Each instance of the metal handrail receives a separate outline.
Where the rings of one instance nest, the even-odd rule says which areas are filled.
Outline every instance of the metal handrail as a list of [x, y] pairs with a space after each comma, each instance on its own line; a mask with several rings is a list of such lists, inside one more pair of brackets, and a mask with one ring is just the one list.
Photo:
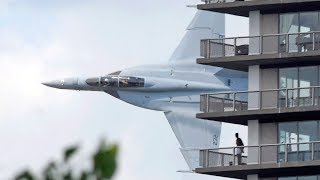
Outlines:
[[181, 150], [186, 150], [184, 151], [193, 150], [205, 150], [216, 151], [225, 149], [240, 148], [244, 148], [257, 147], [261, 147], [278, 146], [283, 146], [287, 145], [288, 146], [294, 145], [309, 144], [316, 143], [320, 143], [320, 141], [308, 141], [310, 142], [305, 142], [289, 143], [285, 143], [269, 144], [254, 145], [240, 146], [233, 146], [217, 148], [181, 148]]
[[[200, 94], [200, 110], [204, 112], [216, 112], [235, 111], [252, 110], [261, 109], [280, 108], [284, 107], [286, 108], [290, 107], [305, 106], [313, 106], [317, 105], [320, 106], [320, 103], [316, 103], [316, 98], [320, 98], [320, 86], [312, 86], [308, 87], [290, 88], [271, 89], [263, 90], [247, 91], [227, 92], [223, 92], [208, 94]], [[248, 99], [250, 95], [259, 98], [254, 102], [250, 105], [254, 105], [254, 107], [249, 107]], [[306, 96], [300, 94], [304, 90], [308, 90]], [[269, 92], [275, 92], [272, 94], [267, 94]], [[218, 97], [222, 95], [228, 97]], [[266, 99], [267, 95], [271, 98]], [[281, 105], [281, 102], [286, 103]], [[243, 100], [244, 97], [247, 100]], [[303, 100], [301, 105], [301, 100]], [[214, 106], [211, 104], [214, 103]]]
[[[316, 35], [320, 37], [320, 31], [312, 31], [308, 32], [289, 33], [271, 34], [259, 35], [236, 37], [219, 38], [211, 39], [205, 39], [201, 40], [201, 56], [206, 58], [217, 57], [232, 56], [241, 55], [266, 54], [278, 52], [302, 51], [302, 47], [304, 51], [313, 50], [319, 50], [319, 38], [316, 38]], [[265, 42], [272, 43], [268, 45], [271, 45], [276, 42], [279, 46], [276, 50], [265, 50]], [[310, 35], [310, 40], [305, 42], [303, 39], [296, 39], [306, 35]], [[291, 36], [297, 36], [295, 41], [295, 45], [293, 50], [290, 48], [293, 46]], [[238, 40], [242, 40], [244, 39], [249, 41], [254, 39], [256, 43], [252, 42], [246, 42], [244, 43]], [[249, 53], [249, 47], [253, 45], [255, 43], [255, 48], [251, 50], [252, 52]], [[269, 37], [277, 38], [277, 40], [270, 41]], [[279, 39], [280, 36], [284, 38], [282, 43]], [[231, 40], [234, 42], [225, 43], [229, 40]]]
[[211, 39], [202, 39], [205, 40], [213, 40], [215, 41], [229, 39], [238, 39], [249, 38], [264, 37], [280, 36], [291, 35], [302, 35], [307, 34], [320, 33], [320, 31], [308, 31], [310, 32], [305, 32], [289, 33], [285, 33], [273, 34], [257, 35], [246, 36], [232, 37], [219, 38]]
[[264, 92], [279, 91], [290, 90], [307, 89], [316, 88], [320, 88], [320, 86], [311, 86], [307, 87], [303, 87], [291, 88], [287, 88], [271, 89], [259, 90], [243, 91], [230, 91], [220, 92], [208, 94], [200, 94], [203, 95], [215, 95], [228, 94], [232, 94], [237, 93], [235, 94], [242, 93], [247, 93]]
[[[270, 163], [289, 162], [289, 155], [293, 153], [297, 153], [297, 157], [296, 161], [299, 161], [298, 156], [299, 158], [299, 153], [311, 153], [311, 157], [307, 156], [307, 161], [311, 161], [316, 159], [315, 156], [315, 152], [320, 153], [320, 141], [312, 141], [308, 142], [290, 143], [268, 144], [256, 145], [242, 146], [238, 146], [218, 148], [211, 149], [193, 148], [182, 148], [183, 151], [197, 151], [203, 154], [199, 156], [199, 163], [203, 159], [202, 164], [198, 165], [206, 168], [208, 167], [225, 166], [225, 156], [230, 160], [230, 155], [233, 159], [229, 161], [229, 165], [236, 165], [236, 157], [237, 156], [236, 151], [237, 148], [243, 148], [248, 152], [248, 156], [241, 155], [242, 158], [247, 158], [249, 164], [263, 164]], [[268, 150], [269, 151], [262, 151], [267, 147], [276, 147], [276, 151], [277, 151], [276, 155]], [[299, 150], [300, 146], [298, 145], [305, 145], [305, 144], [309, 145], [309, 150]], [[231, 154], [220, 152], [222, 150], [232, 150]], [[280, 161], [279, 154], [284, 154], [284, 161]], [[210, 162], [214, 162], [220, 160], [220, 163], [216, 164], [210, 165]], [[297, 146], [297, 150], [289, 150], [293, 146]], [[280, 147], [285, 147], [282, 152], [279, 149]], [[315, 148], [315, 144], [319, 144], [319, 148]], [[250, 148], [256, 148], [255, 151], [250, 150]], [[268, 157], [269, 160], [265, 160], [266, 157]], [[210, 156], [210, 153], [213, 154], [213, 156]], [[270, 156], [265, 156], [269, 153]], [[219, 158], [217, 159], [211, 159], [213, 158]], [[304, 158], [302, 161], [306, 161]], [[242, 164], [237, 164], [238, 165], [244, 165]]]

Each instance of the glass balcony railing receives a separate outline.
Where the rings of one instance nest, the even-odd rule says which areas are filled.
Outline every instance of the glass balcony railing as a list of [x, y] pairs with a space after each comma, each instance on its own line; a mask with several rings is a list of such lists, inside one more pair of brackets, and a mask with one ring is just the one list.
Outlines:
[[272, 54], [288, 52], [304, 52], [311, 51], [320, 50], [320, 34], [319, 30], [314, 32], [297, 33], [281, 34], [273, 34], [257, 36], [235, 37], [231, 38], [209, 39], [201, 40], [201, 56], [205, 58], [212, 58], [233, 56], [246, 55]]
[[[242, 111], [254, 110], [269, 109], [273, 109], [286, 108], [306, 106], [320, 106], [320, 86], [315, 86], [311, 87], [292, 88], [282, 89], [276, 89], [257, 91], [248, 91], [230, 92], [226, 92], [210, 94], [205, 94], [201, 95], [200, 100], [200, 111], [207, 113], [212, 112], [219, 112]], [[250, 99], [250, 101], [247, 100]]]
[[183, 151], [191, 153], [199, 153], [198, 159], [195, 159], [198, 165], [198, 166], [194, 168], [205, 168], [227, 166], [237, 166], [241, 165], [262, 164], [282, 163], [291, 162], [298, 162], [307, 161], [320, 160], [320, 141], [316, 141], [312, 142], [291, 143], [283, 144], [269, 144], [253, 146], [229, 147], [224, 148], [212, 149], [183, 149]]

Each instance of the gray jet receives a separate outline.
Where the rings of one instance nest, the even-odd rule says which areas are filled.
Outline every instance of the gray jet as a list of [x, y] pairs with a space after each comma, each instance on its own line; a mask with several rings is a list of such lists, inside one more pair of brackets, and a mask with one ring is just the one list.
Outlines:
[[167, 64], [147, 66], [143, 66], [121, 70], [107, 75], [86, 78], [66, 78], [42, 83], [45, 85], [53, 88], [85, 91], [94, 91], [105, 92], [116, 98], [133, 105], [144, 108], [164, 112], [165, 115], [180, 144], [182, 153], [190, 169], [193, 169], [199, 165], [199, 152], [183, 151], [183, 149], [194, 148], [218, 148], [220, 142], [221, 122], [207, 121], [196, 118], [196, 113], [200, 111], [200, 94], [222, 91], [247, 90], [247, 73], [209, 66], [200, 65], [196, 63], [196, 59], [200, 56], [200, 40], [205, 39], [220, 38], [225, 33], [225, 18], [223, 14], [203, 11], [198, 11], [188, 28], [184, 37], [175, 51]]

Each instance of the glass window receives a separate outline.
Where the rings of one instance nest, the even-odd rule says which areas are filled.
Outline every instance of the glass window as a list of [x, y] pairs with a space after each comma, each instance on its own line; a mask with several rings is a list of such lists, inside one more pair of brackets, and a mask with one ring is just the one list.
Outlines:
[[[316, 66], [309, 66], [307, 67], [300, 67], [299, 70], [299, 87], [304, 87], [317, 86], [318, 84], [318, 67]], [[312, 103], [312, 98], [311, 89], [307, 88], [309, 89], [301, 89], [299, 93], [299, 106], [310, 106]]]
[[295, 177], [282, 177], [277, 179], [280, 180], [317, 180], [318, 177], [319, 179], [319, 176], [301, 176], [297, 177], [293, 176]]
[[[304, 122], [299, 122], [298, 125], [298, 138], [299, 136], [298, 142], [301, 143], [305, 142], [316, 141], [318, 140], [317, 121], [306, 121]], [[313, 145], [309, 144], [300, 144], [298, 148], [299, 148], [299, 161], [302, 161], [311, 160], [311, 152], [312, 148], [310, 147]]]
[[297, 177], [280, 177], [282, 178], [278, 178], [278, 180], [297, 180]]
[[296, 68], [282, 68], [278, 71], [280, 71], [280, 76], [279, 87], [282, 88], [297, 88], [298, 86], [298, 68], [294, 67]]
[[119, 87], [144, 87], [144, 79], [142, 78], [133, 77], [121, 76], [123, 77], [119, 77]]
[[[278, 134], [278, 139], [280, 144], [289, 144], [287, 145], [280, 146], [279, 151], [279, 162], [285, 162], [285, 151], [287, 147], [288, 161], [304, 161], [311, 160], [312, 149], [312, 145], [306, 142], [318, 141], [320, 140], [319, 130], [320, 128], [320, 121], [297, 121], [295, 122], [291, 122], [279, 123], [278, 126], [279, 131]], [[319, 158], [316, 150], [313, 158], [317, 159]], [[319, 148], [319, 144], [315, 143], [313, 148], [317, 149]], [[297, 145], [291, 143], [307, 143], [305, 144], [301, 144]]]
[[[298, 126], [297, 128], [298, 123], [296, 122], [290, 122], [288, 123], [279, 123], [279, 142], [280, 144], [284, 144], [297, 143], [298, 141]], [[284, 162], [285, 160], [285, 148], [287, 148], [288, 154], [288, 161], [297, 161], [297, 145], [288, 145], [287, 147], [284, 146], [280, 146], [279, 153], [279, 162]]]
[[[279, 37], [280, 50], [281, 52], [285, 52], [287, 51], [287, 47], [289, 47], [289, 52], [303, 52], [313, 50], [313, 39], [312, 34], [291, 34], [294, 33], [304, 32], [319, 31], [320, 29], [320, 25], [319, 12], [313, 11], [315, 12], [306, 12], [288, 13], [280, 14], [279, 32], [282, 34], [286, 34], [288, 33], [290, 34], [288, 40], [285, 35]], [[318, 34], [316, 38], [317, 40], [318, 38]], [[314, 48], [318, 49], [318, 47]]]
[[104, 76], [106, 77], [101, 77], [100, 83], [101, 85], [101, 87], [118, 87], [118, 76]]
[[[299, 31], [299, 14], [297, 13], [290, 13], [286, 14], [281, 14], [280, 17], [280, 32], [281, 34], [292, 33], [298, 33]], [[297, 52], [298, 50], [298, 48], [295, 42], [297, 37], [297, 35], [290, 35], [289, 38], [289, 42], [286, 38], [286, 36], [280, 36], [279, 42], [280, 40], [280, 46], [281, 52], [286, 52], [287, 46], [287, 44], [289, 48], [289, 52]]]
[[295, 33], [299, 32], [299, 14], [297, 13], [287, 13], [285, 14], [281, 14], [280, 17], [280, 33]]
[[302, 177], [298, 177], [298, 180], [317, 180], [317, 176], [300, 176]]
[[319, 19], [318, 17], [319, 13], [317, 12], [304, 12], [300, 13], [300, 21], [299, 19], [300, 24], [300, 28], [299, 32], [303, 32], [318, 31], [319, 29]]
[[90, 86], [94, 86], [98, 87], [99, 85], [99, 78], [88, 78], [86, 81], [86, 83]]
[[[279, 81], [279, 85], [280, 89], [284, 89], [297, 88], [298, 86], [298, 68], [283, 68], [279, 70], [279, 77], [280, 77]], [[280, 92], [280, 98], [279, 102], [281, 107], [285, 107], [287, 103], [288, 107], [293, 107], [297, 105], [297, 90], [288, 90], [288, 96], [286, 100], [286, 90], [282, 90], [284, 91]]]
[[[319, 76], [319, 67], [317, 66], [305, 66], [307, 67], [291, 68], [283, 68], [279, 69], [279, 89], [283, 89], [280, 93], [279, 99], [280, 105], [281, 107], [285, 107], [287, 105], [288, 107], [303, 106], [308, 106], [312, 105], [312, 92], [310, 88], [307, 87], [314, 86], [318, 86], [319, 82], [318, 78]], [[298, 87], [302, 88], [306, 87], [306, 89], [291, 89], [294, 88], [298, 88]], [[314, 99], [316, 104], [317, 102], [318, 104], [318, 99]], [[315, 94], [320, 94], [320, 93], [316, 90]], [[287, 99], [286, 98], [286, 93], [287, 91], [288, 95]], [[284, 90], [288, 88], [288, 91]], [[286, 99], [287, 103], [286, 105]]]

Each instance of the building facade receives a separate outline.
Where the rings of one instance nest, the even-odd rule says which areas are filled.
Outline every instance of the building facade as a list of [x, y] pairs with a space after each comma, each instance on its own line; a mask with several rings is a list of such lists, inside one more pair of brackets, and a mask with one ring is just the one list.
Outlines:
[[[198, 118], [248, 126], [248, 146], [242, 147], [230, 147], [215, 149], [205, 149], [197, 150], [200, 152], [199, 167], [194, 170], [198, 173], [241, 179], [258, 180], [320, 180], [320, 1], [312, 0], [256, 0], [246, 1], [224, 0], [209, 0], [202, 4], [198, 5], [198, 9], [249, 17], [249, 36], [217, 39], [206, 39], [201, 41], [201, 57], [197, 61], [201, 64], [215, 66], [248, 72], [248, 91], [205, 94], [201, 96], [201, 113], [197, 114]], [[241, 158], [241, 162], [237, 159]]]

